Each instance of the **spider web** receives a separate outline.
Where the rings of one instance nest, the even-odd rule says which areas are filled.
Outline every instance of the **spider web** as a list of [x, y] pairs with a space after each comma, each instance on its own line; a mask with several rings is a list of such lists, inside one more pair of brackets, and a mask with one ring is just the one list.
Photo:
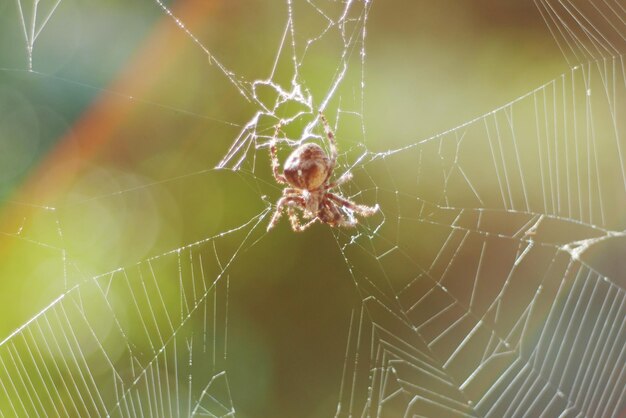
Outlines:
[[[618, 1], [570, 2], [536, 1], [536, 7], [569, 65], [569, 71], [492, 112], [431, 138], [388, 151], [374, 152], [358, 141], [340, 143], [340, 167], [353, 173], [356, 179], [341, 190], [344, 197], [381, 206], [381, 215], [363, 221], [357, 230], [333, 230], [334, 241], [360, 301], [347, 319], [346, 343], [335, 416], [621, 416], [626, 403], [626, 285], [623, 270], [626, 175], [623, 138], [626, 91], [626, 9]], [[279, 139], [283, 149], [311, 139], [325, 143], [316, 110], [326, 113], [339, 135], [351, 131], [365, 140], [366, 38], [372, 2], [285, 2], [286, 20], [268, 76], [249, 80], [230, 69], [181, 19], [171, 5], [156, 0], [155, 7], [165, 13], [237, 95], [254, 109], [216, 168], [233, 170], [259, 199], [259, 206], [247, 209], [229, 226], [220, 225], [216, 232], [124, 264], [102, 266], [99, 272], [84, 271], [67, 225], [93, 202], [122, 200], [164, 185], [186, 183], [223, 172], [209, 169], [110, 191], [61, 208], [10, 202], [17, 212], [29, 211], [2, 230], [3, 238], [40, 250], [51, 263], [50, 274], [61, 278], [57, 289], [40, 297], [37, 313], [0, 341], [0, 415], [157, 416], [235, 416], [238, 393], [229, 380], [229, 290], [244, 253], [268, 238], [265, 229], [276, 193], [267, 174], [267, 146], [280, 119], [285, 125]], [[37, 41], [61, 2], [16, 2], [25, 39], [28, 70], [32, 71]], [[307, 84], [330, 43], [335, 47], [331, 66], [317, 86]], [[184, 108], [167, 105], [168, 112], [185, 114]]]

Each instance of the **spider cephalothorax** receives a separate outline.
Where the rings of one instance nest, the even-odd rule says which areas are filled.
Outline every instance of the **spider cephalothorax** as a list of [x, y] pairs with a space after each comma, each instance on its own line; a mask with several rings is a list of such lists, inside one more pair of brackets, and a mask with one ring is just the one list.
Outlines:
[[[269, 230], [276, 225], [282, 213], [286, 209], [294, 231], [302, 231], [319, 220], [332, 226], [340, 226], [353, 227], [358, 222], [353, 215], [348, 216], [347, 211], [363, 216], [372, 216], [378, 209], [378, 204], [373, 207], [359, 205], [328, 191], [348, 181], [353, 177], [350, 173], [346, 173], [334, 182], [330, 181], [337, 160], [337, 149], [334, 136], [324, 116], [320, 112], [320, 118], [323, 124], [330, 146], [331, 155], [329, 157], [320, 146], [314, 143], [308, 143], [301, 145], [292, 152], [285, 162], [282, 175], [279, 170], [280, 165], [278, 160], [275, 139], [280, 129], [280, 125], [276, 128], [276, 133], [270, 145], [270, 154], [274, 176], [277, 182], [292, 187], [286, 187], [283, 191], [283, 195], [277, 204], [276, 210], [267, 228]], [[295, 209], [301, 210], [303, 218], [310, 220], [302, 225]]]

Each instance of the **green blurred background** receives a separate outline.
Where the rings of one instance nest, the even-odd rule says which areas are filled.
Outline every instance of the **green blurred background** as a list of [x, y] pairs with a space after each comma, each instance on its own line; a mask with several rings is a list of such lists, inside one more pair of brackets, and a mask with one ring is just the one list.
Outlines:
[[[242, 225], [278, 198], [281, 189], [273, 185], [265, 148], [251, 153], [242, 173], [213, 170], [257, 108], [238, 94], [219, 69], [154, 1], [62, 1], [33, 45], [33, 72], [28, 72], [27, 48], [15, 1], [0, 3], [0, 196], [4, 202], [0, 274], [0, 341], [74, 284]], [[359, 111], [360, 93], [364, 95], [363, 117], [351, 124], [348, 115], [338, 133], [339, 146], [351, 160], [364, 142], [370, 151], [383, 151], [409, 145], [478, 117], [536, 88], [567, 70], [565, 62], [532, 2], [489, 0], [466, 1], [374, 1], [366, 22], [365, 88], [359, 89], [360, 59], [351, 60], [342, 104], [332, 101], [326, 112], [334, 124], [337, 108]], [[330, 417], [336, 410], [350, 316], [360, 299], [331, 229], [319, 224], [302, 234], [293, 234], [285, 220], [269, 234], [258, 234], [239, 251], [242, 235], [226, 236], [225, 253], [238, 255], [230, 268], [228, 372], [238, 417]], [[167, 4], [222, 64], [247, 81], [269, 76], [288, 18], [286, 2], [250, 0], [245, 2], [182, 0]], [[331, 36], [321, 40], [301, 78], [317, 102], [328, 89], [329, 74], [336, 72], [343, 45]], [[293, 17], [298, 47], [323, 30], [325, 23], [302, 2], [295, 0]], [[291, 54], [287, 43], [275, 80], [288, 83]], [[395, 173], [416, 171], [416, 161], [410, 160]], [[356, 198], [368, 204], [376, 197], [384, 208], [384, 198], [366, 194]], [[429, 237], [415, 237], [423, 247], [429, 246]], [[28, 14], [32, 1], [18, 0]], [[40, 1], [41, 12], [55, 2]]]

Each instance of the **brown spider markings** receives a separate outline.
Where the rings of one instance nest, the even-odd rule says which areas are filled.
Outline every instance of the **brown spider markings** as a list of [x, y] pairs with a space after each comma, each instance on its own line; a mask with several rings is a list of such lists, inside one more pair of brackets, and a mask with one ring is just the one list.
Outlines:
[[[284, 210], [286, 210], [293, 230], [298, 232], [306, 229], [318, 220], [334, 227], [354, 227], [358, 220], [354, 217], [349, 217], [342, 211], [343, 207], [363, 217], [371, 216], [379, 210], [378, 204], [372, 207], [357, 204], [328, 191], [352, 179], [352, 174], [348, 172], [344, 173], [338, 180], [331, 182], [330, 179], [334, 170], [338, 153], [334, 135], [321, 111], [319, 115], [329, 142], [331, 154], [329, 157], [320, 146], [314, 143], [302, 144], [290, 154], [284, 165], [283, 173], [279, 172], [280, 164], [277, 157], [276, 140], [281, 124], [277, 125], [276, 131], [270, 145], [270, 155], [274, 177], [279, 184], [290, 186], [283, 189], [283, 195], [278, 201], [276, 209], [267, 228], [268, 232], [277, 224]], [[307, 222], [302, 224], [295, 209], [302, 211], [302, 216]]]

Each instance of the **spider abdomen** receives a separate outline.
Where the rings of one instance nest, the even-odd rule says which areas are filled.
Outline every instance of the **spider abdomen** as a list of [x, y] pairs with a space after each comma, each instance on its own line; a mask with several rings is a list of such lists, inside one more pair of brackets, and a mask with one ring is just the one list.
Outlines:
[[314, 143], [308, 143], [300, 146], [288, 157], [284, 165], [284, 175], [291, 185], [300, 189], [315, 190], [324, 184], [328, 177], [331, 171], [331, 162], [329, 158], [321, 147]]

